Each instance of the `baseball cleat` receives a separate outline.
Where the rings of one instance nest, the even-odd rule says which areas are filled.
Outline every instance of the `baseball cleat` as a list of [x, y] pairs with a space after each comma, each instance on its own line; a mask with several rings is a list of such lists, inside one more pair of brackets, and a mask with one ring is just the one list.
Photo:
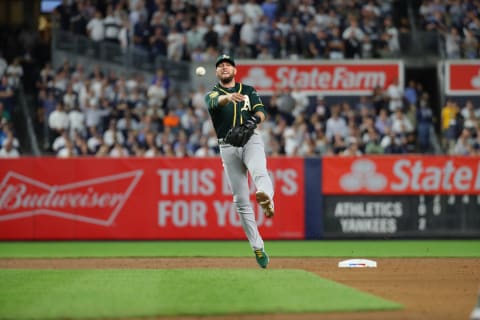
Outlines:
[[267, 254], [264, 250], [265, 249], [255, 249], [254, 251], [257, 263], [262, 268], [267, 268], [267, 266], [269, 263], [269, 258]]
[[256, 200], [257, 202], [262, 208], [266, 217], [270, 218], [274, 216], [274, 212], [273, 203], [269, 196], [263, 191], [257, 191], [256, 194]]

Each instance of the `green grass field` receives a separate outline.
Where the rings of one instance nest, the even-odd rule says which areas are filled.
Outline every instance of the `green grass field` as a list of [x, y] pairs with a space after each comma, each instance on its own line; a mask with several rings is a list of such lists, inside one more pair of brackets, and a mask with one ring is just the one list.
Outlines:
[[[194, 269], [160, 269], [156, 270], [132, 269], [44, 270], [10, 269], [0, 269], [0, 319], [37, 319], [149, 317], [167, 315], [189, 315], [204, 316], [209, 315], [313, 312], [385, 310], [402, 308], [398, 303], [368, 294], [335, 282], [321, 278], [314, 274], [303, 270], [287, 269]], [[153, 241], [145, 242], [0, 242], [0, 259], [25, 258], [156, 257], [254, 257], [246, 241]], [[266, 248], [273, 260], [277, 257], [297, 257], [302, 260], [311, 257], [358, 257], [369, 258], [392, 257], [480, 257], [480, 240], [457, 241], [380, 241], [266, 241]]]
[[[0, 242], [0, 258], [62, 258], [85, 257], [251, 257], [252, 253], [247, 241], [178, 241], [124, 242], [120, 241], [104, 242], [97, 242]], [[417, 257], [480, 257], [480, 240], [424, 240], [420, 241], [406, 240], [395, 240], [345, 241], [266, 241], [266, 249], [272, 256], [281, 257]]]

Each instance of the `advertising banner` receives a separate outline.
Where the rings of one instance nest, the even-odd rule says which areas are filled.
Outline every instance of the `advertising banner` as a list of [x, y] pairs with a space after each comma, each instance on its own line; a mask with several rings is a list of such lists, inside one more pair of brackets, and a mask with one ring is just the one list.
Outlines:
[[373, 156], [371, 157], [324, 157], [323, 162], [323, 173], [322, 180], [323, 194], [328, 195], [390, 195], [455, 194], [471, 194], [475, 195], [480, 193], [480, 159], [476, 157], [402, 156]]
[[477, 96], [480, 95], [480, 60], [454, 60], [445, 62], [446, 91], [447, 95], [473, 95]]
[[[83, 158], [67, 159], [45, 158], [21, 158], [10, 160], [0, 160], [0, 239], [24, 240], [35, 239], [228, 239], [246, 239], [238, 215], [232, 202], [232, 195], [219, 158], [189, 159], [160, 158], [156, 159], [130, 158], [117, 159], [105, 158]], [[304, 239], [304, 184], [303, 159], [270, 159], [268, 164], [275, 189], [276, 217], [267, 220], [254, 200], [255, 188], [252, 182], [250, 189], [252, 202], [262, 236], [266, 239]]]
[[379, 61], [367, 60], [355, 61], [341, 60], [337, 61], [307, 60], [298, 61], [286, 60], [270, 60], [266, 61], [246, 60], [237, 61], [237, 79], [241, 82], [254, 86], [260, 95], [271, 95], [279, 88], [289, 87], [298, 89], [312, 95], [316, 94], [349, 96], [362, 95], [370, 95], [376, 86], [385, 89], [396, 77], [399, 81], [399, 86], [404, 87], [403, 65], [401, 61], [391, 61], [385, 60]]

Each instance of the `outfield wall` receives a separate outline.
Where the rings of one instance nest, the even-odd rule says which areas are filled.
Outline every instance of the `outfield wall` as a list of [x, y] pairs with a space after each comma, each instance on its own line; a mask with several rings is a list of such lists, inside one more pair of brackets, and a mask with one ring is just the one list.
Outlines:
[[[67, 159], [45, 158], [0, 159], [0, 240], [75, 240], [238, 239], [245, 238], [219, 158], [193, 159], [159, 158], [155, 159], [133, 158], [79, 158]], [[269, 158], [268, 165], [275, 188], [276, 215], [274, 219], [265, 219], [258, 205], [254, 206], [260, 230], [265, 239], [300, 239], [390, 237], [480, 237], [480, 159], [471, 157], [454, 157], [383, 156], [354, 158], [326, 157], [322, 159], [282, 158]], [[255, 188], [251, 184], [250, 192], [253, 203]]]

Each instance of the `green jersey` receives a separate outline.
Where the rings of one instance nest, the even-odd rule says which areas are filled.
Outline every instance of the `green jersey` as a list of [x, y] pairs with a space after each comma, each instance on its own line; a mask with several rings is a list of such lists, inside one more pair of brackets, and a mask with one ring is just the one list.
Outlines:
[[[224, 138], [229, 129], [242, 124], [259, 110], [266, 115], [265, 108], [255, 89], [251, 86], [245, 85], [241, 83], [236, 83], [234, 87], [230, 88], [225, 88], [218, 83], [211, 91], [206, 94], [205, 99], [213, 124], [214, 128], [219, 139]], [[222, 106], [217, 105], [219, 96], [236, 92], [241, 93], [247, 97], [244, 101], [238, 103], [236, 102], [229, 102]]]

